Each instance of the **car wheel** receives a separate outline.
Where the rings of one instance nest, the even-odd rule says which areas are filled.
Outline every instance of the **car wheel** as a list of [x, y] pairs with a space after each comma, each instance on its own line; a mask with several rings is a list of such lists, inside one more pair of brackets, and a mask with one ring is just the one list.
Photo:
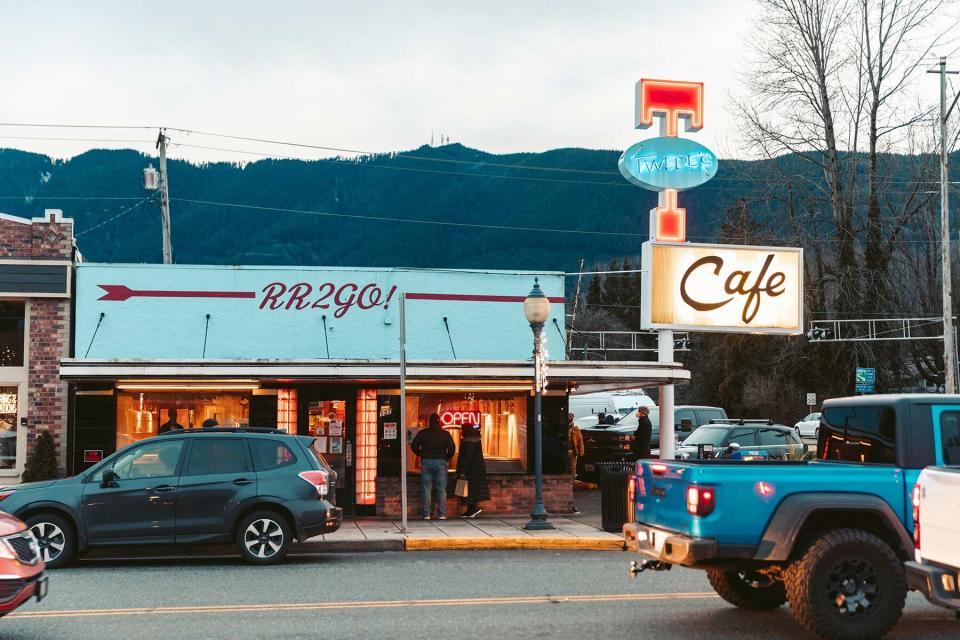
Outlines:
[[882, 540], [867, 531], [853, 529], [838, 529], [826, 533], [810, 546], [803, 556], [788, 567], [785, 576], [786, 591], [794, 617], [807, 630], [823, 638], [842, 640], [865, 640], [882, 637], [897, 623], [904, 606], [907, 588], [903, 565], [891, 548]]
[[717, 569], [707, 569], [707, 576], [710, 583], [721, 598], [738, 607], [750, 610], [770, 610], [782, 606], [786, 601], [786, 594], [784, 584], [760, 573], [745, 571], [729, 571]]
[[250, 514], [241, 520], [237, 528], [236, 537], [241, 554], [248, 563], [264, 565], [279, 563], [285, 558], [291, 543], [291, 534], [290, 527], [285, 518], [276, 512], [272, 511], [258, 511]]
[[41, 557], [49, 569], [54, 569], [68, 564], [74, 557], [76, 553], [76, 540], [72, 524], [61, 516], [50, 513], [37, 513], [26, 519], [26, 524], [37, 541]]

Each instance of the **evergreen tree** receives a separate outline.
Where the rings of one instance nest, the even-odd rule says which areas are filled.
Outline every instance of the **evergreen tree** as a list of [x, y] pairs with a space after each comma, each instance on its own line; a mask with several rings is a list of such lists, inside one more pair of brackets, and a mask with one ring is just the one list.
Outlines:
[[52, 437], [48, 431], [42, 431], [37, 437], [34, 447], [26, 462], [22, 478], [23, 482], [33, 482], [54, 479], [58, 477], [55, 443]]

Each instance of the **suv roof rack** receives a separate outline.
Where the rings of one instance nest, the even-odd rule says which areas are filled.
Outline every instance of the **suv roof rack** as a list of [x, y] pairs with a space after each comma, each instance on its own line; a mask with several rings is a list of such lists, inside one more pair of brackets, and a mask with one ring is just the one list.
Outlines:
[[281, 429], [265, 427], [218, 427], [173, 429], [169, 431], [159, 434], [160, 435], [191, 433], [255, 433], [280, 434], [291, 435], [286, 431]]
[[772, 419], [756, 419], [734, 418], [728, 418], [724, 419], [710, 419], [709, 424], [734, 424], [738, 425], [755, 424], [762, 424], [770, 426], [774, 426], [775, 424]]

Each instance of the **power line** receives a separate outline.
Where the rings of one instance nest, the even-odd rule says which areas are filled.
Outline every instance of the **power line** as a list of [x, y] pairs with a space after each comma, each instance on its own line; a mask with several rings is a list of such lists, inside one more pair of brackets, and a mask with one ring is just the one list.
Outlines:
[[635, 233], [616, 231], [582, 230], [535, 227], [523, 227], [503, 225], [488, 225], [473, 223], [465, 223], [437, 220], [413, 219], [393, 217], [386, 217], [286, 208], [199, 200], [180, 198], [171, 198], [172, 201], [209, 206], [218, 206], [241, 209], [303, 214], [383, 222], [392, 222], [474, 228], [514, 231], [594, 235], [639, 237], [648, 238], [649, 233]]
[[55, 141], [78, 142], [101, 142], [124, 143], [153, 143], [153, 140], [127, 139], [95, 138], [76, 138], [54, 137], [26, 136], [6, 136], [0, 136], [1, 139], [40, 141]]
[[15, 127], [59, 128], [103, 129], [156, 129], [160, 127], [152, 126], [120, 125], [100, 125], [78, 124], [44, 123], [18, 123], [0, 122], [0, 126]]
[[78, 238], [99, 228], [133, 211], [148, 201], [152, 200], [155, 196], [152, 193], [151, 195], [125, 209], [116, 215], [109, 218], [89, 228], [75, 234], [75, 238]]

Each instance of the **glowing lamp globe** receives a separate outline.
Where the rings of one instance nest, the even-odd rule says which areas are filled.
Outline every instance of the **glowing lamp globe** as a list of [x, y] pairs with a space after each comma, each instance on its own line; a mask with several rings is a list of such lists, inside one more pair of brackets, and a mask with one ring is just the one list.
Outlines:
[[534, 287], [524, 301], [524, 313], [527, 320], [531, 325], [541, 325], [545, 323], [549, 316], [550, 310], [550, 302], [540, 287], [538, 279], [535, 279]]

